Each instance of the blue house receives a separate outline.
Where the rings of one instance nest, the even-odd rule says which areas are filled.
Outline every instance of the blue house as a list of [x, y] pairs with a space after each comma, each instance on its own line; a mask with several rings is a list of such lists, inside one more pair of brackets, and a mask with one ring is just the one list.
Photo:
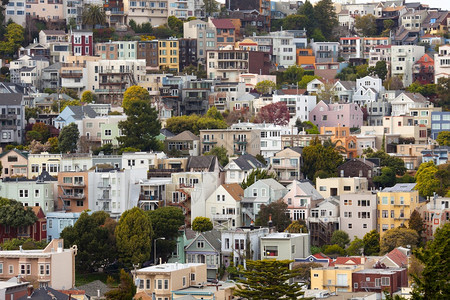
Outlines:
[[450, 112], [446, 111], [448, 112], [432, 112], [431, 115], [431, 138], [435, 140], [440, 132], [443, 131], [450, 131]]
[[55, 128], [61, 129], [66, 126], [72, 123], [83, 120], [86, 117], [90, 118], [94, 118], [98, 115], [91, 106], [87, 105], [85, 106], [69, 106], [65, 107], [63, 111], [53, 120]]
[[431, 161], [433, 161], [435, 165], [447, 164], [448, 160], [448, 156], [450, 149], [449, 145], [433, 149], [429, 149], [421, 151], [422, 157], [422, 162], [425, 163]]
[[[81, 213], [48, 212], [46, 217], [47, 221], [47, 241], [51, 241], [52, 239], [56, 239], [60, 238], [60, 235], [64, 228], [69, 226], [73, 226], [80, 217]], [[92, 214], [92, 212], [88, 212], [88, 214]]]

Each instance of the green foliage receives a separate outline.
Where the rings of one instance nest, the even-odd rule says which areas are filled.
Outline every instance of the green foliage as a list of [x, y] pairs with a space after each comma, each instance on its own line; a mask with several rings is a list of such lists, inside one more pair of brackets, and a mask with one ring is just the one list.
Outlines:
[[229, 161], [226, 148], [225, 149], [222, 145], [221, 147], [213, 147], [210, 152], [205, 152], [204, 155], [206, 156], [210, 155], [217, 156], [219, 162], [222, 166], [226, 166], [227, 165]]
[[256, 226], [268, 226], [270, 218], [271, 217], [272, 222], [272, 226], [277, 230], [275, 231], [281, 232], [285, 230], [289, 226], [291, 222], [289, 215], [287, 213], [287, 205], [282, 199], [272, 202], [268, 205], [262, 204], [256, 220]]
[[285, 231], [291, 233], [308, 233], [308, 230], [306, 222], [303, 220], [299, 219], [299, 220], [294, 221], [287, 227]]
[[416, 182], [415, 190], [416, 189], [418, 190], [420, 195], [424, 197], [432, 196], [434, 191], [445, 195], [444, 191], [440, 190], [441, 185], [439, 179], [436, 178], [435, 175], [438, 171], [438, 168], [435, 166], [433, 161], [429, 161], [429, 162], [421, 164], [415, 176]]
[[312, 75], [304, 75], [300, 81], [298, 83], [298, 87], [301, 89], [305, 89], [307, 88], [307, 84], [311, 81], [315, 79], [319, 79], [321, 78], [320, 76]]
[[401, 79], [397, 76], [394, 76], [389, 78], [384, 81], [383, 86], [388, 90], [400, 90], [404, 89], [403, 83]]
[[47, 142], [48, 146], [49, 144], [49, 148], [48, 152], [51, 153], [58, 153], [60, 152], [59, 147], [59, 142], [58, 137], [50, 137]]
[[388, 167], [392, 169], [395, 173], [397, 175], [403, 175], [406, 171], [403, 160], [399, 158], [391, 156], [388, 154], [383, 150], [379, 150], [376, 152], [370, 152], [366, 153], [366, 157], [369, 158], [379, 158], [380, 160], [380, 166], [383, 167]]
[[192, 225], [192, 230], [199, 232], [203, 232], [212, 230], [213, 229], [213, 225], [210, 219], [205, 217], [197, 217], [193, 220]]
[[153, 30], [153, 28], [150, 22], [145, 22], [139, 25], [137, 25], [135, 21], [132, 18], [129, 22], [130, 27], [137, 33], [152, 34]]
[[26, 138], [27, 142], [30, 142], [34, 140], [36, 141], [40, 141], [42, 140], [42, 136], [39, 132], [35, 131], [31, 130], [33, 131], [28, 131], [26, 134]]
[[415, 82], [410, 85], [410, 86], [406, 88], [407, 91], [413, 93], [419, 93], [425, 97], [429, 97], [437, 95], [436, 94], [436, 85], [434, 84], [429, 84], [423, 85], [419, 83], [421, 82]]
[[81, 98], [81, 102], [86, 103], [93, 103], [97, 101], [97, 96], [92, 92], [88, 90], [87, 90], [82, 94]]
[[72, 226], [67, 227], [62, 231], [61, 236], [64, 240], [66, 248], [76, 244], [78, 248], [76, 263], [76, 268], [77, 272], [86, 273], [94, 272], [99, 268], [113, 263], [117, 257], [117, 252], [114, 234], [117, 222], [110, 218], [109, 214], [103, 211], [98, 211], [90, 215], [86, 212], [82, 213], [76, 223]]
[[450, 131], [440, 131], [438, 135], [436, 139], [436, 140], [440, 146], [450, 146]]
[[183, 21], [174, 16], [169, 16], [168, 19], [167, 24], [169, 28], [175, 32], [177, 36], [182, 36], [183, 34]]
[[315, 180], [317, 176], [317, 172], [321, 171], [329, 175], [335, 175], [337, 171], [337, 167], [342, 164], [343, 160], [342, 156], [335, 148], [331, 147], [325, 147], [316, 139], [311, 142], [310, 145], [304, 148], [302, 153], [303, 157], [303, 164], [301, 170], [306, 177], [311, 180]]
[[105, 11], [104, 11], [102, 6], [98, 5], [86, 5], [83, 10], [82, 17], [82, 21], [83, 25], [89, 25], [93, 27], [96, 25], [104, 25], [106, 22], [106, 16]]
[[36, 241], [31, 238], [26, 239], [14, 238], [13, 239], [6, 241], [0, 246], [2, 250], [19, 250], [21, 245], [23, 250], [43, 249], [49, 244], [45, 241]]
[[132, 153], [142, 151], [138, 148], [132, 147], [124, 147], [119, 149], [118, 154], [120, 155], [127, 152], [131, 152]]
[[331, 244], [336, 244], [342, 248], [346, 248], [346, 247], [350, 242], [349, 236], [345, 231], [341, 230], [335, 230], [332, 235], [331, 240]]
[[258, 161], [265, 165], [266, 163], [267, 165], [267, 163], [263, 155], [259, 154], [258, 153], [255, 157]]
[[34, 224], [37, 220], [36, 216], [30, 207], [24, 207], [21, 202], [11, 199], [4, 198], [0, 197], [0, 224], [4, 225], [8, 225], [15, 228], [23, 226], [28, 226]]
[[49, 126], [44, 123], [40, 122], [33, 124], [32, 129], [32, 131], [34, 131], [38, 133], [41, 137], [42, 138], [38, 140], [44, 143], [47, 141], [50, 136], [50, 130]]
[[307, 27], [308, 25], [308, 20], [306, 16], [302, 15], [295, 14], [291, 14], [284, 18], [282, 22], [283, 26], [283, 30], [302, 30], [302, 29]]
[[29, 121], [30, 118], [34, 118], [35, 120], [37, 118], [39, 113], [41, 112], [39, 108], [36, 107], [34, 108], [25, 107], [25, 120], [28, 121]]
[[298, 263], [294, 265], [293, 269], [298, 271], [299, 273], [297, 277], [296, 275], [296, 280], [297, 280], [304, 283], [309, 286], [311, 279], [311, 269], [323, 267], [323, 265], [319, 263], [309, 262], [311, 263]]
[[363, 35], [361, 36], [370, 37], [377, 35], [376, 20], [375, 16], [371, 14], [366, 14], [368, 15], [360, 16], [356, 16], [354, 27]]
[[424, 225], [423, 220], [420, 214], [417, 210], [414, 210], [411, 214], [408, 224], [408, 228], [414, 230], [421, 236], [422, 233], [424, 229]]
[[259, 169], [253, 169], [248, 175], [246, 179], [244, 179], [241, 185], [241, 186], [244, 190], [248, 187], [255, 183], [255, 179], [257, 181], [263, 179], [273, 178], [276, 179], [276, 174], [272, 173], [267, 170]]
[[215, 12], [219, 12], [219, 8], [220, 4], [215, 0], [203, 0], [203, 3], [202, 10], [206, 12], [206, 16], [208, 17], [212, 16]]
[[297, 84], [303, 77], [305, 73], [304, 69], [296, 65], [288, 67], [283, 73], [282, 71], [282, 83], [291, 84]]
[[[307, 0], [298, 10], [297, 15], [302, 15], [306, 17], [306, 22], [305, 26], [304, 26], [307, 31], [307, 35], [309, 36], [313, 34], [314, 28], [318, 27], [317, 26], [317, 23], [314, 14], [314, 8], [310, 1]], [[315, 41], [319, 41], [317, 40], [315, 39]]]
[[313, 246], [313, 244], [310, 248], [311, 254], [314, 254], [321, 253], [321, 248], [316, 246]]
[[130, 87], [125, 91], [122, 103], [122, 108], [123, 106], [124, 110], [129, 109], [132, 102], [141, 101], [150, 101], [150, 96], [148, 91], [142, 87], [140, 86], [135, 85]]
[[385, 232], [382, 238], [380, 248], [380, 254], [384, 254], [389, 252], [398, 247], [410, 247], [413, 249], [417, 247], [419, 243], [419, 236], [417, 231], [403, 227], [399, 227], [397, 228], [393, 228]]
[[299, 270], [290, 270], [290, 265], [293, 261], [285, 260], [261, 260], [257, 261], [247, 260], [246, 266], [247, 270], [243, 269], [239, 272], [242, 279], [238, 279], [237, 287], [233, 295], [247, 299], [265, 299], [269, 300], [288, 299], [297, 299], [304, 295], [300, 284], [296, 282], [290, 284], [290, 280], [300, 275]]
[[355, 236], [353, 241], [352, 241], [347, 249], [346, 248], [347, 255], [352, 256], [359, 256], [361, 255], [364, 248], [364, 244], [363, 240]]
[[415, 182], [415, 178], [409, 174], [407, 173], [406, 173], [401, 177], [397, 177], [396, 179], [396, 183], [413, 183]]
[[262, 81], [257, 83], [255, 87], [258, 93], [263, 94], [271, 94], [276, 88], [276, 84], [272, 81], [268, 80], [264, 80]]
[[16, 23], [9, 23], [6, 28], [6, 35], [5, 33], [4, 38], [0, 43], [0, 54], [3, 56], [8, 56], [12, 57], [17, 51], [20, 48], [21, 44], [24, 40], [24, 28]]
[[375, 67], [370, 67], [369, 70], [370, 73], [377, 76], [384, 81], [386, 78], [388, 71], [386, 62], [382, 60], [377, 62]]
[[443, 109], [448, 111], [450, 108], [450, 77], [446, 76], [445, 78], [445, 76], [438, 79], [438, 82], [436, 87], [436, 91], [438, 95], [439, 99], [436, 103], [436, 106], [442, 107]]
[[313, 38], [315, 42], [323, 42], [327, 41], [327, 39], [322, 32], [322, 30], [318, 28], [315, 28], [312, 35], [311, 36], [312, 40]]
[[314, 7], [314, 14], [317, 25], [327, 40], [330, 41], [334, 38], [333, 32], [339, 25], [338, 19], [333, 4], [333, 0], [319, 0]]
[[166, 122], [166, 128], [174, 134], [178, 134], [186, 130], [190, 130], [193, 134], [198, 135], [201, 129], [224, 129], [228, 127], [227, 123], [223, 120], [211, 118], [204, 116], [199, 116], [194, 114], [189, 116], [178, 116], [169, 118]]
[[176, 35], [176, 33], [167, 26], [165, 25], [161, 25], [153, 29], [153, 34], [156, 38], [161, 39], [166, 39], [172, 36]]
[[383, 167], [381, 170], [381, 175], [373, 177], [373, 182], [379, 187], [390, 187], [396, 184], [396, 177], [395, 173], [391, 168], [387, 167]]
[[136, 287], [133, 281], [133, 277], [124, 270], [122, 268], [120, 271], [120, 283], [118, 288], [111, 290], [106, 293], [105, 292], [106, 299], [111, 300], [120, 300], [133, 299], [133, 298], [136, 293]]
[[380, 249], [380, 234], [375, 230], [369, 231], [371, 232], [366, 233], [364, 237], [363, 238], [363, 242], [364, 252], [363, 250], [364, 255], [368, 256], [375, 255], [379, 255]]
[[121, 216], [118, 224], [115, 230], [115, 234], [117, 243], [119, 261], [128, 266], [135, 264], [142, 263], [150, 258], [153, 234], [152, 225], [150, 217], [142, 209], [135, 207], [124, 212]]
[[421, 248], [413, 251], [415, 257], [424, 264], [424, 268], [420, 278], [418, 275], [412, 275], [415, 284], [412, 293], [412, 300], [430, 299], [428, 300], [449, 299], [450, 297], [450, 287], [449, 283], [450, 265], [450, 223], [446, 223], [443, 227], [437, 229], [433, 241], [429, 242], [425, 248]]
[[104, 144], [104, 145], [93, 150], [93, 154], [96, 155], [97, 155], [101, 152], [103, 152], [104, 155], [110, 155], [112, 154], [114, 150], [112, 144]]
[[160, 133], [161, 125], [156, 110], [152, 107], [150, 102], [145, 100], [132, 100], [126, 105], [125, 112], [128, 118], [124, 121], [120, 121], [118, 125], [119, 129], [122, 130], [123, 136], [117, 137], [117, 139], [121, 145], [121, 148], [132, 147], [140, 149], [142, 151], [156, 150], [158, 148], [158, 144], [156, 138]]
[[75, 123], [71, 123], [63, 128], [60, 132], [58, 140], [58, 147], [60, 151], [65, 153], [70, 152], [75, 152], [77, 148], [77, 144], [79, 139], [79, 132], [78, 127]]
[[344, 256], [346, 252], [345, 249], [340, 246], [336, 244], [332, 244], [334, 245], [330, 245], [326, 246], [323, 252], [324, 254], [335, 257], [340, 256]]
[[204, 66], [199, 63], [198, 62], [198, 66], [190, 65], [185, 67], [182, 71], [182, 73], [190, 75], [194, 75], [198, 77], [196, 78], [207, 78], [206, 70], [205, 70]]

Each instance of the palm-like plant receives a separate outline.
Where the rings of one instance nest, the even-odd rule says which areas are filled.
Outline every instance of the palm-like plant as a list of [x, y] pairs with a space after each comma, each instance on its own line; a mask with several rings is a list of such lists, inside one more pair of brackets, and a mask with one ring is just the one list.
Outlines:
[[89, 25], [93, 27], [96, 25], [104, 25], [106, 22], [106, 15], [104, 9], [99, 5], [86, 5], [83, 10], [82, 19], [83, 26], [84, 25]]
[[347, 151], [345, 147], [340, 144], [343, 143], [339, 140], [337, 140], [334, 142], [330, 139], [323, 141], [323, 146], [326, 148], [333, 148], [340, 153], [346, 153]]

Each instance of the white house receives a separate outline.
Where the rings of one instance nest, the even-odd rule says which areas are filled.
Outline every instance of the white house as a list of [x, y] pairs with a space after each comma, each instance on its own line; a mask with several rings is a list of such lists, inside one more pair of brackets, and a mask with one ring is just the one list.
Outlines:
[[446, 45], [440, 46], [439, 49], [438, 53], [434, 54], [434, 60], [435, 66], [434, 64], [435, 72], [435, 83], [437, 84], [440, 77], [448, 78], [449, 75], [450, 77], [450, 45], [448, 44]]
[[381, 94], [384, 92], [384, 88], [382, 84], [382, 79], [370, 76], [366, 76], [356, 80], [356, 90], [353, 97], [353, 101], [361, 106], [365, 105], [368, 103], [376, 102], [378, 98], [381, 98]]
[[227, 184], [236, 183], [240, 184], [247, 179], [248, 174], [252, 172], [252, 170], [261, 169], [267, 169], [266, 165], [259, 161], [253, 156], [249, 154], [245, 154], [235, 158], [231, 158], [231, 160], [224, 168], [225, 174], [225, 183]]
[[310, 255], [310, 249], [309, 234], [305, 233], [280, 233], [276, 232], [260, 238], [261, 244], [261, 251], [262, 249], [261, 259], [291, 260], [293, 260], [296, 258], [301, 258], [306, 257]]
[[314, 79], [307, 84], [307, 89], [308, 93], [317, 93], [324, 88], [324, 82], [318, 79]]
[[423, 108], [428, 107], [429, 101], [422, 95], [418, 93], [409, 93], [403, 92], [398, 96], [391, 102], [392, 108], [392, 116], [406, 116], [410, 115], [410, 109], [415, 108]]
[[220, 186], [206, 199], [205, 206], [206, 217], [212, 220], [213, 224], [216, 229], [232, 229], [241, 226], [240, 202], [244, 195], [244, 191], [240, 185], [236, 183], [230, 184], [223, 184]]
[[289, 110], [290, 116], [290, 126], [295, 125], [296, 120], [299, 119], [302, 121], [309, 121], [309, 114], [316, 105], [317, 101], [316, 100], [316, 96], [308, 95], [296, 95], [284, 94], [282, 90], [278, 90], [273, 96], [273, 103], [281, 102], [285, 102]]
[[338, 97], [338, 101], [340, 102], [344, 102], [349, 103], [347, 102], [352, 102], [353, 96], [355, 92], [356, 88], [356, 86], [355, 82], [351, 81], [342, 81], [340, 80], [336, 82], [332, 88], [332, 90], [336, 95]]

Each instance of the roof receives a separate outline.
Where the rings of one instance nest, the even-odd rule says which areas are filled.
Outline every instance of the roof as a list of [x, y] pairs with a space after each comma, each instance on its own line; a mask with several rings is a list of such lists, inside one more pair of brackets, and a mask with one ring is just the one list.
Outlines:
[[93, 108], [88, 105], [84, 106], [70, 106], [66, 107], [69, 108], [73, 113], [73, 118], [76, 119], [80, 120], [84, 118], [86, 116], [91, 118], [95, 118], [97, 115], [97, 114], [93, 109]]
[[428, 101], [422, 94], [418, 93], [414, 93], [404, 92], [403, 94], [412, 100], [413, 102], [424, 103], [428, 102]]
[[167, 140], [185, 141], [199, 140], [200, 138], [188, 130], [187, 130], [174, 136], [168, 137]]
[[26, 152], [23, 152], [15, 148], [8, 151], [5, 151], [1, 153], [0, 154], [0, 158], [1, 158], [8, 154], [12, 151], [20, 155], [26, 159], [27, 159], [28, 156]]
[[230, 19], [211, 19], [212, 22], [216, 28], [225, 29], [233, 29], [235, 28], [233, 24]]
[[285, 187], [277, 181], [276, 180], [272, 178], [267, 178], [269, 179], [263, 179], [256, 181], [258, 182], [262, 182], [270, 187], [275, 190], [285, 189]]
[[45, 34], [58, 35], [65, 35], [66, 33], [65, 31], [61, 30], [42, 30]]
[[207, 155], [205, 156], [190, 156], [188, 159], [187, 166], [187, 170], [189, 170], [193, 168], [201, 168], [206, 169], [211, 172], [215, 169], [215, 163], [218, 162], [215, 155]]
[[202, 234], [205, 239], [210, 243], [212, 247], [220, 251], [221, 249], [221, 232], [217, 230], [210, 230], [212, 231], [203, 232]]
[[312, 200], [318, 200], [323, 199], [323, 197], [314, 187], [310, 182], [306, 181], [298, 181], [294, 180], [292, 183], [297, 185], [305, 194], [311, 196]]
[[356, 85], [356, 82], [354, 81], [337, 81], [348, 90], [352, 90], [355, 89]]
[[364, 158], [353, 158], [351, 159], [350, 159], [345, 162], [338, 167], [339, 168], [345, 165], [353, 162], [358, 161], [364, 164], [365, 164], [370, 167], [373, 168], [377, 167], [378, 165], [372, 161], [369, 160]]
[[1, 105], [15, 105], [20, 106], [22, 103], [23, 95], [18, 93], [0, 93]]
[[45, 288], [41, 288], [34, 290], [30, 298], [26, 295], [19, 298], [17, 299], [22, 300], [28, 299], [49, 300], [64, 300], [69, 299], [69, 296], [56, 290], [49, 287]]
[[244, 191], [241, 186], [237, 183], [233, 183], [231, 184], [222, 184], [222, 186], [236, 201], [240, 201], [244, 195]]
[[395, 249], [388, 253], [386, 256], [387, 257], [394, 262], [397, 266], [402, 267], [407, 266], [408, 264], [408, 257], [403, 252], [396, 248]]
[[42, 171], [42, 173], [37, 177], [37, 181], [43, 182], [50, 181], [57, 181], [57, 179], [49, 174], [47, 171]]
[[160, 131], [161, 134], [167, 137], [172, 137], [176, 135], [172, 133], [172, 132], [165, 128], [162, 128]]
[[277, 90], [277, 94], [280, 95], [303, 95], [305, 94], [307, 90], [305, 89], [279, 89], [281, 90]]
[[392, 187], [388, 187], [383, 189], [382, 192], [409, 192], [413, 191], [416, 184], [417, 183], [400, 183], [402, 184], [397, 184]]
[[250, 170], [252, 170], [256, 168], [264, 168], [267, 166], [258, 160], [252, 155], [248, 154], [245, 154], [233, 160], [233, 162], [237, 164], [240, 169], [245, 171]]
[[86, 295], [89, 296], [97, 296], [98, 290], [100, 290], [100, 295], [102, 296], [111, 289], [104, 283], [99, 280], [96, 280], [94, 281], [84, 285], [77, 287], [80, 290], [84, 290]]
[[341, 265], [360, 265], [362, 264], [361, 259], [361, 257], [337, 257], [330, 265], [330, 266]]

